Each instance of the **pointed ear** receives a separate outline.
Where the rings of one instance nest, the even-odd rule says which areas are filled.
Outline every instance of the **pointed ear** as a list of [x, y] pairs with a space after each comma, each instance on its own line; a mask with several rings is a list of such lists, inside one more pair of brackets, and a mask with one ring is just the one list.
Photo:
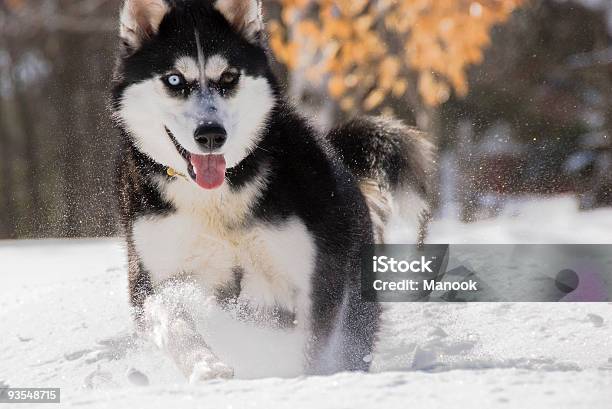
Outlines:
[[234, 29], [241, 33], [246, 39], [254, 43], [261, 43], [263, 34], [264, 27], [262, 13], [261, 0], [216, 0], [214, 6], [226, 19]]
[[120, 35], [128, 48], [135, 49], [139, 47], [146, 40], [154, 36], [157, 32], [164, 17], [169, 12], [169, 7], [165, 0], [125, 0], [120, 16]]

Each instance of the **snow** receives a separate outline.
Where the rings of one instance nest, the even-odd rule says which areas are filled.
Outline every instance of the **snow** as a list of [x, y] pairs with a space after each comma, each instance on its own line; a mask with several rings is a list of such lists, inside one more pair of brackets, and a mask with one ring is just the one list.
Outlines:
[[[416, 303], [386, 304], [385, 322], [370, 374], [342, 373], [326, 377], [268, 378], [249, 380], [211, 381], [198, 385], [188, 385], [167, 357], [148, 343], [135, 337], [127, 304], [125, 253], [119, 239], [0, 241], [0, 382], [17, 387], [61, 387], [62, 406], [130, 408], [206, 407], [217, 408], [350, 408], [419, 408], [460, 407], [609, 408], [612, 401], [612, 303], [474, 303], [466, 304]], [[523, 200], [508, 204], [499, 217], [467, 225], [451, 220], [436, 221], [432, 227], [430, 242], [464, 243], [612, 243], [612, 209], [579, 213], [574, 199], [563, 197], [544, 200]], [[405, 233], [399, 227], [394, 235], [399, 241]]]

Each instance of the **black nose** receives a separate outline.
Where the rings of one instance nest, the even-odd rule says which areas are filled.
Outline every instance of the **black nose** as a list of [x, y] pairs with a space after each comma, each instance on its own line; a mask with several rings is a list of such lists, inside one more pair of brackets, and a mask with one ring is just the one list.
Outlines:
[[213, 151], [222, 147], [226, 141], [227, 137], [227, 133], [223, 127], [217, 124], [206, 124], [200, 126], [195, 130], [194, 137], [196, 141], [206, 149], [210, 151]]

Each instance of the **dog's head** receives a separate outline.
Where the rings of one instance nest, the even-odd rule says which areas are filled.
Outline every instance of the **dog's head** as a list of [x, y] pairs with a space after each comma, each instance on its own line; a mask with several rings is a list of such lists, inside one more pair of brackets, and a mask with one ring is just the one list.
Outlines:
[[113, 98], [114, 117], [131, 137], [135, 146], [155, 161], [189, 175], [202, 188], [213, 189], [223, 185], [226, 167], [235, 167], [256, 147], [267, 119], [275, 105], [277, 92], [263, 43], [263, 25], [259, 0], [125, 0], [120, 17], [120, 34], [122, 42], [122, 51], [117, 70]]

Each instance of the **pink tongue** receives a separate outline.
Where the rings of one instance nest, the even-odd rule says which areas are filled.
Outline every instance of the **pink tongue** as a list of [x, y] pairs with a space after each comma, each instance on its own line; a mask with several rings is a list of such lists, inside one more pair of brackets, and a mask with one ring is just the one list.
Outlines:
[[224, 183], [226, 163], [223, 155], [202, 155], [190, 154], [190, 161], [194, 169], [196, 176], [196, 183], [201, 187], [205, 189], [216, 189]]

